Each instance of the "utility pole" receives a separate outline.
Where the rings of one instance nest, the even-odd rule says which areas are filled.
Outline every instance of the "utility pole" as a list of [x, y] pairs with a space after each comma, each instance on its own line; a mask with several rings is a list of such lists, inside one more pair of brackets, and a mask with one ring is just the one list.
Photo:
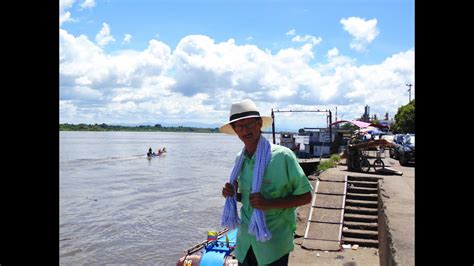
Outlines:
[[332, 121], [332, 113], [330, 109], [328, 111], [327, 109], [329, 120], [328, 126], [329, 128], [329, 141], [332, 142], [332, 125], [331, 127]]
[[276, 144], [275, 135], [275, 126], [274, 111], [272, 107], [271, 111], [272, 125], [272, 130], [273, 144]]
[[407, 87], [408, 85], [409, 89], [408, 88], [409, 95], [409, 104], [411, 101], [411, 87], [414, 85], [410, 84], [406, 84]]

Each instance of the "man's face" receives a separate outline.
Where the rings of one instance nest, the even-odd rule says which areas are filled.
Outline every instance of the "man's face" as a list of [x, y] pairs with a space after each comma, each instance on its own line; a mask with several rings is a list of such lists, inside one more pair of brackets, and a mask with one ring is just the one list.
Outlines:
[[234, 130], [237, 134], [240, 140], [244, 142], [244, 144], [248, 144], [258, 142], [260, 136], [260, 132], [262, 125], [262, 119], [257, 120], [257, 118], [247, 118], [245, 119], [239, 120], [233, 123], [233, 128]]

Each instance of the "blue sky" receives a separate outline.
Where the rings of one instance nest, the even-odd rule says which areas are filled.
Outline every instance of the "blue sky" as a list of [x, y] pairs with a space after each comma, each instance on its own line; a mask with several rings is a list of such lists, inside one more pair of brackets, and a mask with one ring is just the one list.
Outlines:
[[[269, 114], [271, 108], [300, 110], [331, 109], [334, 114], [338, 107], [338, 118], [353, 119], [363, 114], [365, 105], [370, 105], [371, 114], [394, 116], [398, 108], [408, 102], [407, 83], [414, 84], [414, 2], [401, 0], [373, 1], [260, 1], [198, 1], [90, 0], [82, 1], [69, 0], [60, 2], [60, 123], [183, 123], [192, 122], [219, 124], [227, 120], [231, 102], [247, 98], [253, 99], [264, 114]], [[276, 117], [279, 123], [291, 128], [325, 126], [326, 118], [307, 114]], [[412, 86], [412, 99], [416, 89]]]

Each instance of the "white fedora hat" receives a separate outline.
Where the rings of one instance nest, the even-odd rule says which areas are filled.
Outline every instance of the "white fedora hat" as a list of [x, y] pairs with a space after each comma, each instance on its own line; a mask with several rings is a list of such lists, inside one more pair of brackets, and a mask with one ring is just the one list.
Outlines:
[[249, 99], [247, 99], [240, 102], [233, 103], [230, 110], [229, 121], [220, 127], [219, 130], [220, 132], [232, 135], [236, 135], [236, 134], [231, 125], [233, 122], [244, 119], [248, 118], [257, 117], [262, 117], [262, 129], [267, 127], [272, 124], [272, 118], [268, 116], [261, 116], [254, 102]]

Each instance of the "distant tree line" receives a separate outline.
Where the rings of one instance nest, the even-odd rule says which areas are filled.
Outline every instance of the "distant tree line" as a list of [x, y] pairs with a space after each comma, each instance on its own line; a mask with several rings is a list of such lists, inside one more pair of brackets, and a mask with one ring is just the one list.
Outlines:
[[125, 131], [148, 132], [186, 132], [209, 133], [217, 133], [219, 132], [218, 128], [207, 128], [187, 127], [183, 126], [171, 127], [164, 127], [160, 124], [155, 124], [154, 126], [148, 125], [128, 126], [112, 125], [108, 125], [104, 123], [100, 124], [71, 124], [65, 123], [59, 125], [59, 130], [62, 131]]

